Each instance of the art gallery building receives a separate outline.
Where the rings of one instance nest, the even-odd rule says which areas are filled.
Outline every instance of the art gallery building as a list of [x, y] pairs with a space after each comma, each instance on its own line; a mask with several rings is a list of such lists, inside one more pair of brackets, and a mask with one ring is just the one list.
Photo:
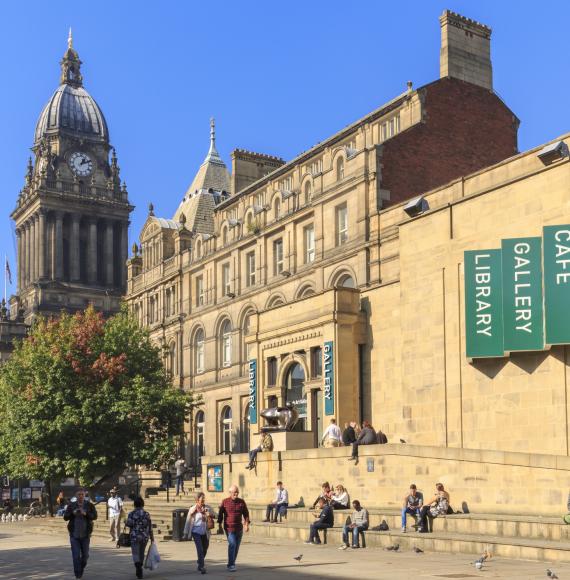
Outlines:
[[[402, 94], [287, 163], [270, 155], [234, 150], [231, 175], [217, 152], [213, 126], [209, 152], [172, 219], [155, 216], [152, 206], [128, 267], [128, 305], [164, 351], [167, 368], [176, 384], [201, 394], [204, 403], [189, 420], [186, 444], [188, 459], [247, 450], [262, 423], [258, 412], [264, 407], [294, 403], [302, 414], [298, 429], [307, 432], [306, 447], [317, 446], [324, 427], [333, 416], [340, 422], [368, 419], [391, 440], [445, 447], [568, 454], [568, 356], [564, 329], [554, 340], [547, 324], [570, 313], [570, 276], [566, 285], [565, 265], [556, 258], [570, 220], [570, 169], [566, 135], [521, 155], [517, 151], [518, 119], [492, 90], [489, 28], [448, 11], [441, 18], [442, 43], [441, 78], [416, 90], [409, 84]], [[510, 312], [507, 252], [513, 238], [534, 238], [532, 308], [524, 314]], [[466, 264], [476, 250], [485, 255], [494, 250], [493, 288], [478, 291], [475, 274]], [[518, 316], [529, 317], [543, 334], [518, 343], [511, 323]], [[490, 348], [477, 333], [491, 313], [493, 344]], [[549, 305], [549, 274], [562, 282]], [[552, 270], [542, 257], [547, 248], [554, 254]], [[550, 225], [562, 226], [558, 233], [542, 229]], [[515, 303], [527, 307], [527, 298]]]

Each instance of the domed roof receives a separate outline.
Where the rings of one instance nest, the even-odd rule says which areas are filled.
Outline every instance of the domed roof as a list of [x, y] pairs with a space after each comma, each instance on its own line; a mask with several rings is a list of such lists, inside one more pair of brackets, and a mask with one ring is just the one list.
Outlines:
[[83, 78], [81, 74], [81, 62], [76, 51], [73, 49], [71, 31], [68, 40], [68, 47], [61, 62], [61, 83], [44, 108], [37, 122], [34, 141], [38, 142], [48, 133], [60, 130], [82, 134], [82, 136], [101, 139], [107, 142], [109, 138], [107, 125], [101, 110], [95, 101], [83, 87]]
[[109, 139], [107, 124], [100, 108], [88, 92], [81, 86], [73, 86], [69, 84], [62, 84], [57, 89], [44, 108], [37, 122], [34, 141], [38, 142], [48, 133], [59, 129], [85, 134], [86, 137], [97, 137], [105, 140]]

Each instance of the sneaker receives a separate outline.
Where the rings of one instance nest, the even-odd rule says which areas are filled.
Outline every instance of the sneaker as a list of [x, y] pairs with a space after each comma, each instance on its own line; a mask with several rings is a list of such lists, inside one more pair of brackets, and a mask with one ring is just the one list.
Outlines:
[[308, 540], [304, 542], [304, 544], [311, 545], [314, 543], [310, 540]]
[[353, 545], [352, 548], [353, 549], [358, 549], [361, 547], [357, 545]]
[[237, 570], [236, 566], [234, 565], [227, 567], [229, 571], [234, 572]]
[[348, 549], [348, 546], [344, 544], [342, 545], [337, 549], [341, 550], [345, 550]]
[[403, 532], [401, 533], [406, 533], [406, 527], [402, 527], [401, 531]]
[[264, 523], [268, 523], [272, 520], [267, 519], [263, 519], [262, 522]]
[[207, 573], [205, 568], [203, 568], [200, 570], [201, 574], [205, 574]]

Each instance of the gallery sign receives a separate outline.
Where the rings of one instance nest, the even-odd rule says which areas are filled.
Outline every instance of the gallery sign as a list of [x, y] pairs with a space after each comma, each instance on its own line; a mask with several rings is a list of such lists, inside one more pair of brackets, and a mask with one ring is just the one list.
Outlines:
[[333, 341], [328, 341], [324, 343], [323, 360], [324, 392], [324, 401], [325, 415], [334, 415], [334, 366]]
[[466, 353], [469, 358], [501, 357], [515, 351], [539, 351], [555, 344], [570, 344], [570, 225], [544, 226], [543, 237], [514, 238], [502, 240], [501, 249], [465, 251], [465, 297]]

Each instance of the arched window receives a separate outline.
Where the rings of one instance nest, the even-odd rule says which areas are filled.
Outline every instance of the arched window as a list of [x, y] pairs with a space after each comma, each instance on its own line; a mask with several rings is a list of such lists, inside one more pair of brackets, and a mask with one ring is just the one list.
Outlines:
[[279, 198], [277, 198], [274, 203], [274, 219], [277, 220], [280, 218], [281, 210], [281, 203]]
[[343, 157], [339, 157], [336, 163], [336, 176], [339, 181], [343, 179], [344, 179], [345, 174], [344, 165], [344, 159]]
[[203, 411], [199, 411], [196, 415], [195, 424], [195, 443], [196, 457], [199, 458], [205, 454], [205, 415]]
[[242, 419], [241, 440], [241, 452], [248, 452], [250, 448], [250, 404], [248, 403], [244, 410], [244, 414]]
[[312, 189], [311, 182], [307, 181], [305, 185], [304, 191], [305, 197], [305, 204], [307, 204], [311, 201], [312, 197]]
[[194, 341], [195, 361], [195, 372], [199, 374], [204, 372], [204, 355], [205, 345], [204, 334], [204, 330], [200, 328], [196, 333]]
[[294, 430], [299, 431], [305, 430], [305, 426], [307, 414], [307, 402], [306, 393], [304, 392], [305, 374], [303, 367], [296, 361], [288, 370], [285, 377], [285, 398], [286, 404], [294, 404], [299, 414], [299, 420]]
[[357, 287], [356, 286], [355, 282], [352, 276], [348, 274], [343, 274], [345, 275], [340, 276], [335, 286], [338, 287], [353, 288]]
[[221, 418], [221, 435], [220, 439], [221, 443], [221, 453], [230, 453], [232, 450], [233, 426], [232, 412], [231, 407], [226, 406], [222, 409]]
[[220, 334], [221, 344], [221, 356], [222, 366], [227, 367], [231, 365], [232, 360], [232, 329], [230, 320], [225, 320], [222, 325]]

